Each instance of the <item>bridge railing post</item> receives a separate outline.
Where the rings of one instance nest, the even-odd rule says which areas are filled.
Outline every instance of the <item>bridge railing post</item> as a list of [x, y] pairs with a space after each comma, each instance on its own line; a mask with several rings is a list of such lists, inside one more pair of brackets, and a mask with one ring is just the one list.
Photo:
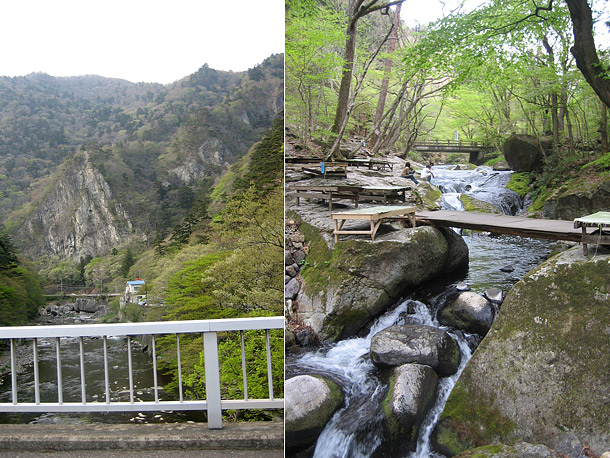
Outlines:
[[206, 332], [204, 335], [204, 359], [205, 373], [206, 395], [207, 406], [208, 426], [209, 429], [222, 429], [222, 411], [221, 404], [220, 379], [217, 332]]

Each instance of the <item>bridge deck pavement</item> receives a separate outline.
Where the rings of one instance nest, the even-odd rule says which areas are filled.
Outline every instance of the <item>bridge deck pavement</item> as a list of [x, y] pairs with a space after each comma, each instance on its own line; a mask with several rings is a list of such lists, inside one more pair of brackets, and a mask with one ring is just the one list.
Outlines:
[[[60, 424], [0, 424], [0, 456], [19, 456], [15, 452], [99, 451], [104, 450], [125, 451], [129, 457], [129, 451], [155, 450], [178, 451], [209, 450], [227, 451], [284, 450], [284, 436], [283, 421], [264, 422], [223, 423], [223, 430], [209, 430], [206, 423], [140, 424], [74, 424], [70, 425]], [[79, 456], [98, 456], [87, 453]], [[238, 454], [228, 456], [242, 456]], [[30, 454], [22, 456], [36, 456]]]

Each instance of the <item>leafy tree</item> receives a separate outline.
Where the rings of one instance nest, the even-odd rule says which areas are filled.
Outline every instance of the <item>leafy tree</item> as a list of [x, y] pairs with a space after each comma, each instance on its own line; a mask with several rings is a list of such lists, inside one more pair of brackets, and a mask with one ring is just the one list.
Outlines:
[[353, 71], [356, 54], [356, 43], [358, 22], [364, 17], [376, 11], [388, 11], [390, 6], [402, 4], [405, 0], [384, 1], [374, 0], [367, 2], [364, 0], [350, 0], [347, 10], [348, 21], [345, 36], [345, 44], [343, 69], [334, 123], [331, 130], [335, 133], [338, 133], [347, 115], [348, 106], [352, 81]]
[[566, 0], [570, 13], [573, 25], [575, 44], [570, 50], [576, 59], [577, 66], [586, 80], [606, 106], [610, 107], [610, 68], [608, 64], [601, 61], [598, 55], [593, 32], [593, 15], [592, 10], [587, 0]]
[[32, 320], [37, 314], [38, 307], [44, 304], [44, 296], [37, 277], [32, 271], [20, 264], [9, 237], [3, 232], [0, 236], [0, 326], [5, 326], [25, 324]]
[[136, 260], [131, 249], [132, 248], [128, 248], [125, 253], [122, 259], [120, 270], [119, 274], [123, 277], [128, 278], [130, 269], [134, 264]]
[[303, 143], [306, 146], [317, 127], [316, 122], [326, 111], [325, 102], [334, 95], [328, 89], [337, 76], [337, 69], [341, 67], [342, 61], [339, 50], [345, 35], [339, 25], [345, 22], [345, 16], [333, 9], [322, 6], [312, 0], [288, 0], [286, 15], [286, 107], [288, 115], [287, 121], [299, 126]]
[[9, 237], [6, 233], [0, 232], [0, 271], [9, 271], [17, 266], [17, 257], [15, 253], [15, 250]]

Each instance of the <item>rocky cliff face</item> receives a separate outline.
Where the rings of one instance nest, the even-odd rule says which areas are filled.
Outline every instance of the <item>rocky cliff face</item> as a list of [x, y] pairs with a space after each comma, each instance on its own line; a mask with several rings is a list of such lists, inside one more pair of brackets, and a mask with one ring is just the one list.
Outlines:
[[594, 258], [585, 258], [579, 246], [547, 261], [529, 274], [510, 291], [493, 326], [467, 365], [450, 396], [435, 432], [440, 451], [449, 457], [475, 446], [498, 443], [510, 445], [519, 442], [541, 443], [553, 448], [565, 437], [576, 437], [597, 456], [610, 448], [610, 306], [610, 283], [609, 279], [610, 249], [600, 249]]
[[28, 256], [33, 257], [44, 255], [77, 261], [82, 257], [89, 255], [94, 256], [107, 252], [126, 240], [132, 233], [132, 223], [127, 213], [118, 202], [114, 200], [110, 187], [100, 172], [91, 164], [87, 152], [79, 152], [64, 164], [63, 168], [45, 191], [33, 203], [30, 212], [25, 218], [20, 232], [17, 236], [18, 242]]

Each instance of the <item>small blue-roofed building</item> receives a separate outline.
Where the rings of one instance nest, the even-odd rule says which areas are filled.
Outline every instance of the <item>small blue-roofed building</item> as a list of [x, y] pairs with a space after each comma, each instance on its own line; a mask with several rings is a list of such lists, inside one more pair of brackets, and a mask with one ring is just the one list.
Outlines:
[[146, 300], [147, 296], [147, 290], [145, 281], [139, 278], [135, 279], [137, 280], [131, 281], [127, 281], [126, 285], [125, 296], [125, 302], [131, 302], [140, 303]]

